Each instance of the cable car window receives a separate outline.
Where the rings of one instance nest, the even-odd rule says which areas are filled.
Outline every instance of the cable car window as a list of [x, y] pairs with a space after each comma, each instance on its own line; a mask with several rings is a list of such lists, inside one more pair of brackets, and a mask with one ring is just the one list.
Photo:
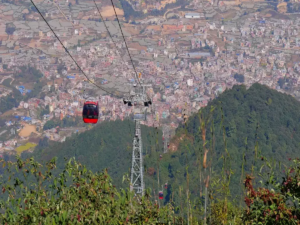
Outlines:
[[98, 107], [96, 105], [92, 104], [86, 104], [85, 106], [84, 104], [84, 109], [95, 109]]
[[83, 110], [83, 115], [86, 116], [97, 116], [98, 118], [98, 109], [97, 105], [93, 104], [85, 104]]

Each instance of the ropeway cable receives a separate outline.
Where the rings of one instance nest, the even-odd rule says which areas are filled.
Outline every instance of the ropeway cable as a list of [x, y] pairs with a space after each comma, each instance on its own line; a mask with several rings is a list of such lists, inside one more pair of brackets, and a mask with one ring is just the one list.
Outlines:
[[[103, 17], [97, 4], [95, 0], [93, 0], [94, 3], [100, 16], [101, 20], [102, 20], [107, 32], [115, 46], [116, 50], [117, 48], [116, 43], [115, 43], [111, 34], [107, 26]], [[123, 58], [121, 57], [123, 61], [124, 62]]]
[[[106, 24], [104, 19], [96, 2], [97, 1], [93, 0], [94, 3], [96, 7], [98, 12], [101, 19], [102, 20], [107, 32], [115, 46], [115, 48], [118, 52], [118, 49], [115, 41], [114, 41], [112, 36], [109, 30], [107, 25]], [[132, 133], [132, 131], [130, 123], [131, 122], [129, 119], [129, 125], [130, 133]], [[120, 57], [125, 65], [126, 65], [126, 64], [121, 54], [120, 53]], [[130, 68], [128, 67], [127, 67], [128, 69]]]
[[[116, 43], [113, 39], [113, 38], [107, 26], [103, 17], [97, 4], [95, 0], [93, 0], [94, 3], [100, 16], [101, 20], [102, 20], [107, 32], [115, 46], [116, 50], [118, 50]], [[126, 65], [126, 64], [122, 56], [120, 55], [121, 58], [124, 64]], [[130, 59], [131, 57], [129, 51], [128, 52]], [[134, 67], [134, 72], [137, 73], [135, 70], [135, 69]], [[122, 30], [121, 31], [122, 33]], [[126, 42], [125, 43], [126, 45]]]
[[131, 63], [132, 63], [133, 68], [136, 75], [136, 78], [140, 85], [141, 85], [138, 75], [138, 74], [135, 67], [131, 56], [129, 50], [124, 34], [122, 30], [120, 22], [116, 12], [115, 6], [113, 2], [113, 0], [111, 0], [111, 1], [114, 11], [119, 27], [124, 41], [126, 49], [127, 49], [128, 54], [130, 58]]
[[89, 79], [88, 77], [78, 64], [72, 56], [68, 50], [63, 44], [52, 28], [42, 14], [39, 10], [38, 8], [33, 1], [34, 0], [30, 0], [31, 2], [34, 6], [40, 15], [48, 26], [60, 43], [63, 47], [66, 53], [67, 52], [68, 54], [71, 58], [82, 73], [87, 79], [89, 82], [93, 84], [100, 89], [111, 95], [118, 97], [120, 97], [121, 96], [116, 96], [116, 95], [106, 90]]
[[[122, 29], [121, 26], [118, 16], [116, 12], [115, 6], [113, 2], [113, 0], [111, 0], [111, 1], [114, 11], [119, 27], [124, 41], [125, 45], [126, 48], [132, 64], [134, 71], [136, 75], [136, 78], [138, 82], [140, 85], [141, 87], [142, 85], [139, 78], [135, 67], [131, 56], [129, 50], [124, 34]], [[146, 94], [149, 100], [151, 100], [151, 104], [153, 102], [152, 100], [146, 92]], [[97, 7], [99, 14], [101, 14], [98, 8], [99, 7]], [[153, 115], [153, 110], [152, 111], [151, 109], [151, 111]], [[153, 108], [153, 107], [152, 105], [152, 110]], [[102, 20], [104, 21], [103, 18]], [[94, 1], [95, 3], [95, 0]]]
[[[140, 81], [135, 67], [131, 56], [129, 50], [124, 34], [122, 30], [120, 22], [118, 16], [116, 12], [115, 6], [113, 2], [113, 0], [111, 0], [111, 1], [114, 11], [119, 27], [124, 41], [125, 45], [126, 48], [135, 73], [136, 74], [136, 78], [141, 87], [142, 85]], [[102, 21], [103, 21], [108, 33], [113, 41], [113, 39], [106, 25], [104, 20], [96, 3], [95, 0], [93, 0], [98, 11]], [[151, 104], [152, 108], [151, 112], [153, 116], [154, 118], [155, 116], [155, 114], [153, 114], [153, 105]], [[150, 102], [153, 103], [153, 98], [152, 100], [146, 92], [147, 97], [152, 101]]]
[[[142, 85], [139, 78], [135, 67], [131, 56], [129, 50], [124, 34], [122, 30], [120, 22], [118, 16], [116, 12], [115, 6], [113, 2], [113, 0], [111, 0], [111, 1], [114, 11], [119, 27], [124, 41], [128, 54], [130, 58], [130, 60], [132, 64], [134, 71], [136, 75], [136, 78], [138, 82], [140, 85], [141, 87]], [[146, 92], [146, 94], [149, 100], [151, 100], [151, 104], [152, 102], [152, 100]]]

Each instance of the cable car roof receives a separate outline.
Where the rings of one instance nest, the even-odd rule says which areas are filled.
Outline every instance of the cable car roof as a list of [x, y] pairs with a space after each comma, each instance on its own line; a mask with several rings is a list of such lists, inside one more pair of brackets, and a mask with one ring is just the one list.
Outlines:
[[83, 104], [97, 104], [99, 102], [95, 101], [87, 101]]

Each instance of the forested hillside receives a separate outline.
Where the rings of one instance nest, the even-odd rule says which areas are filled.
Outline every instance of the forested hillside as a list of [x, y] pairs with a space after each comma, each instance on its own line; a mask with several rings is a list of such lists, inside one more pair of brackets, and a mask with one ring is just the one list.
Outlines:
[[[186, 124], [178, 128], [176, 137], [173, 140], [173, 145], [178, 144], [178, 139], [183, 135], [190, 138], [180, 142], [177, 152], [171, 153], [166, 157], [161, 169], [164, 173], [165, 179], [175, 177], [181, 183], [185, 180], [187, 165], [190, 176], [190, 187], [193, 193], [199, 193], [199, 165], [204, 166], [202, 164], [204, 155], [203, 146], [203, 130], [205, 130], [205, 136], [206, 148], [210, 150], [206, 156], [208, 163], [212, 163], [212, 168], [216, 175], [220, 175], [221, 170], [224, 165], [224, 155], [228, 157], [226, 163], [227, 169], [226, 173], [232, 172], [231, 181], [231, 192], [233, 198], [242, 191], [242, 182], [241, 173], [259, 171], [261, 164], [257, 159], [260, 155], [276, 162], [282, 162], [282, 166], [288, 165], [288, 159], [299, 157], [300, 137], [300, 103], [291, 96], [280, 93], [265, 86], [259, 84], [255, 84], [247, 90], [245, 86], [234, 86], [232, 90], [227, 90], [216, 99], [210, 102], [207, 107], [202, 110], [203, 124], [205, 120], [209, 121], [202, 127], [200, 124], [200, 113], [194, 115], [189, 118]], [[179, 176], [175, 176], [175, 170], [180, 170]], [[283, 170], [277, 171], [278, 175]], [[212, 129], [214, 138], [212, 138]]]
[[[232, 157], [232, 163], [242, 161], [242, 154], [245, 152], [246, 161], [249, 161], [255, 150], [256, 143], [258, 145], [257, 151], [277, 161], [285, 161], [299, 155], [300, 139], [300, 103], [290, 95], [280, 93], [265, 86], [258, 84], [254, 84], [248, 90], [243, 86], [234, 86], [232, 90], [227, 90], [215, 100], [209, 103], [207, 107], [203, 110], [204, 115], [208, 115], [211, 107], [215, 107], [212, 118], [215, 130], [215, 145], [216, 157], [219, 157], [221, 152], [224, 151], [223, 134], [223, 127], [225, 130], [225, 135], [227, 143], [227, 147]], [[194, 136], [196, 142], [201, 140], [198, 134], [199, 122], [199, 115], [195, 115], [189, 119], [187, 126], [188, 132]], [[245, 167], [249, 170], [251, 162], [248, 162]], [[225, 117], [222, 125], [222, 115]], [[212, 127], [211, 123], [206, 126]], [[209, 139], [209, 129], [207, 133]]]
[[[236, 86], [231, 90], [226, 91], [216, 99], [209, 104], [204, 111], [207, 115], [212, 105], [216, 108], [213, 117], [216, 130], [217, 139], [221, 138], [218, 131], [218, 127], [220, 127], [221, 115], [220, 109], [223, 109], [225, 131], [228, 142], [228, 148], [232, 149], [232, 153], [236, 153], [245, 151], [245, 140], [247, 137], [248, 148], [253, 150], [255, 145], [255, 141], [258, 140], [259, 148], [264, 153], [262, 154], [271, 156], [275, 159], [286, 160], [292, 156], [297, 154], [300, 142], [300, 104], [296, 99], [289, 95], [280, 93], [265, 86], [258, 84], [254, 84], [248, 90], [243, 86]], [[195, 134], [196, 130], [195, 128], [199, 125], [197, 116], [189, 119], [188, 128], [189, 132]], [[222, 143], [216, 141], [216, 150], [221, 150], [223, 145]], [[248, 151], [249, 155], [252, 152]]]
[[[231, 179], [231, 190], [237, 193], [242, 193], [240, 183], [243, 159], [245, 154], [244, 171], [249, 172], [260, 165], [254, 165], [254, 155], [260, 154], [286, 163], [289, 158], [297, 157], [300, 140], [300, 115], [300, 103], [290, 96], [278, 92], [256, 83], [246, 91], [245, 86], [236, 86], [231, 90], [226, 91], [202, 110], [204, 119], [208, 117], [211, 107], [215, 107], [210, 121], [214, 120], [214, 147], [211, 143], [211, 134], [212, 122], [207, 122], [206, 127], [206, 135], [207, 147], [214, 148], [208, 155], [208, 159], [211, 160], [213, 170], [218, 174], [222, 168], [223, 162], [220, 158], [225, 151], [224, 147], [223, 132], [225, 138], [228, 151], [230, 155], [230, 168], [234, 174]], [[47, 148], [40, 147], [31, 155], [39, 162], [50, 160], [54, 156], [58, 156], [58, 167], [62, 167], [65, 158], [73, 157], [93, 171], [100, 171], [107, 168], [115, 184], [120, 185], [123, 175], [129, 172], [131, 165], [132, 142], [134, 131], [134, 123], [130, 121], [118, 121], [114, 122], [105, 122], [86, 132], [68, 139], [63, 143], [56, 143]], [[158, 155], [162, 153], [161, 132], [154, 129], [143, 126], [142, 131], [145, 157], [144, 161], [146, 186], [153, 188], [157, 191], [165, 183], [169, 183], [165, 201], [169, 201], [172, 196], [172, 189], [174, 199], [178, 198], [178, 185], [186, 185], [186, 176], [189, 172], [191, 193], [195, 196], [199, 195], [199, 163], [203, 158], [203, 144], [198, 113], [190, 117], [186, 125], [178, 128], [177, 133], [172, 142], [178, 145], [178, 151], [165, 154], [160, 161]], [[225, 119], [222, 124], [222, 113]], [[178, 137], [185, 135], [180, 141]], [[159, 187], [157, 181], [159, 175]]]
[[[63, 168], [64, 162], [65, 164], [64, 158], [70, 159], [69, 158], [73, 157], [88, 168], [95, 172], [100, 171], [106, 168], [108, 169], [110, 175], [117, 186], [121, 185], [122, 178], [125, 173], [129, 173], [131, 167], [132, 151], [132, 144], [135, 128], [134, 122], [128, 120], [122, 121], [119, 121], [112, 122], [104, 122], [96, 126], [92, 129], [80, 134], [75, 134], [62, 143], [55, 143], [48, 146], [46, 140], [38, 146], [32, 154], [24, 154], [23, 157], [34, 157], [39, 162], [44, 162], [49, 160], [56, 156], [58, 159], [57, 164], [58, 168]], [[152, 150], [152, 157], [157, 157], [162, 150], [162, 134], [161, 130], [144, 126], [142, 126], [142, 133], [144, 154], [150, 154]], [[148, 164], [146, 158], [145, 165]]]
[[[285, 205], [288, 197], [287, 193], [293, 192], [292, 195], [298, 196], [299, 167], [290, 168], [292, 164], [291, 159], [298, 157], [298, 149], [300, 141], [300, 115], [300, 104], [293, 97], [277, 92], [263, 85], [255, 84], [247, 90], [245, 86], [234, 86], [232, 90], [227, 90], [198, 113], [191, 116], [185, 124], [181, 124], [171, 142], [169, 154], [162, 154], [162, 134], [160, 130], [142, 126], [146, 188], [151, 188], [149, 194], [157, 198], [158, 191], [163, 190], [164, 194], [164, 201], [158, 201], [159, 204], [171, 202], [178, 207], [175, 211], [185, 218], [193, 217], [197, 220], [206, 217], [214, 224], [219, 224], [223, 221], [232, 222], [236, 224], [250, 224], [254, 221], [272, 224], [276, 221], [284, 221], [293, 219], [297, 223], [300, 215], [296, 207], [286, 206], [283, 211], [278, 205]], [[68, 139], [63, 143], [48, 143], [46, 139], [42, 141], [32, 154], [23, 154], [24, 158], [33, 157], [39, 162], [44, 163], [51, 160], [54, 156], [58, 157], [57, 170], [51, 174], [56, 175], [64, 170], [65, 160], [73, 157], [88, 168], [95, 172], [108, 168], [108, 173], [117, 187], [128, 187], [128, 183], [122, 183], [124, 174], [128, 173], [131, 166], [132, 141], [134, 133], [134, 125], [133, 121], [126, 121], [104, 122], [81, 134], [77, 134]], [[245, 211], [238, 209], [238, 205], [249, 207]], [[244, 194], [245, 186], [248, 194]], [[293, 163], [300, 164], [295, 159]]]

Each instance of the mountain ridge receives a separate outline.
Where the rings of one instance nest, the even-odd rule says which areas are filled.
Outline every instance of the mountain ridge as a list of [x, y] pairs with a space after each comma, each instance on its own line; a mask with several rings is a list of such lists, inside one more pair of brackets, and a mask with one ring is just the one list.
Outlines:
[[[300, 103], [289, 95], [283, 94], [259, 84], [255, 84], [248, 89], [244, 85], [234, 86], [232, 90], [227, 90], [216, 99], [210, 102], [202, 111], [204, 118], [209, 115], [211, 107], [217, 108], [212, 114], [213, 122], [207, 124], [206, 134], [207, 148], [212, 149], [211, 125], [214, 124], [215, 134], [214, 149], [206, 156], [211, 161], [214, 174], [218, 175], [222, 168], [223, 162], [221, 158], [224, 154], [223, 130], [225, 137], [228, 151], [230, 155], [230, 167], [234, 174], [231, 185], [231, 191], [238, 196], [242, 191], [240, 187], [240, 180], [244, 153], [245, 157], [244, 172], [251, 172], [253, 164], [257, 168], [261, 165], [255, 162], [255, 156], [261, 155], [285, 162], [290, 158], [296, 157], [300, 141], [300, 118], [297, 114], [300, 109]], [[189, 117], [186, 125], [182, 124], [177, 130], [175, 136], [171, 142], [170, 149], [177, 138], [178, 150], [163, 154], [162, 135], [161, 131], [153, 128], [142, 126], [142, 134], [144, 150], [144, 162], [146, 187], [151, 187], [152, 191], [159, 192], [161, 184], [168, 183], [165, 203], [174, 197], [179, 202], [178, 191], [179, 185], [185, 187], [188, 172], [190, 181], [189, 187], [193, 196], [197, 198], [199, 191], [199, 168], [203, 166], [201, 162], [203, 158], [203, 143], [200, 131], [199, 112]], [[97, 126], [91, 130], [68, 139], [62, 144], [58, 143], [49, 148], [40, 148], [25, 157], [33, 157], [37, 160], [47, 161], [55, 156], [59, 156], [58, 165], [62, 164], [64, 158], [74, 157], [94, 171], [108, 168], [109, 173], [116, 185], [121, 187], [123, 175], [130, 170], [134, 124], [128, 120], [124, 121], [106, 122]], [[189, 137], [178, 141], [178, 139], [183, 133]], [[222, 123], [222, 112], [224, 117]], [[247, 138], [247, 146], [245, 141]]]

